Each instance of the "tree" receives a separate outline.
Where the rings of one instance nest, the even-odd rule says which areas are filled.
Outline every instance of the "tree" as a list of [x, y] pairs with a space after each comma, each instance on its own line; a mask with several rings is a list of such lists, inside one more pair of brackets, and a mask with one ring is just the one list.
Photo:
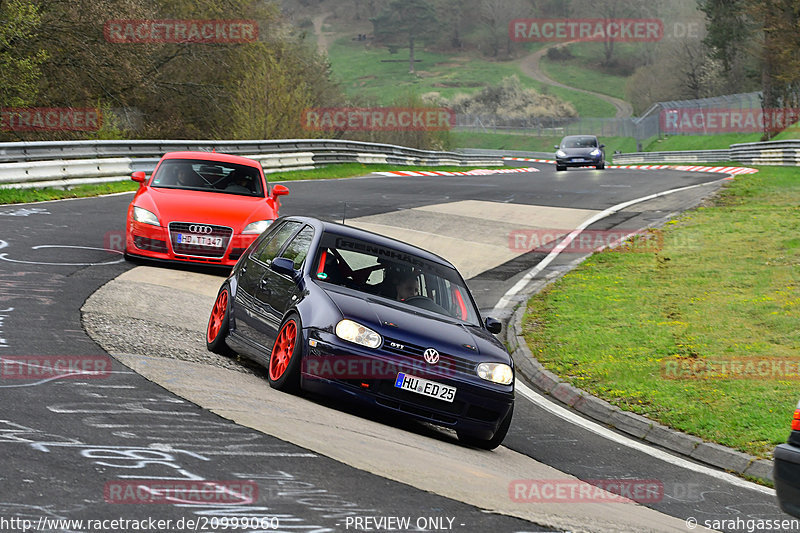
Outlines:
[[511, 56], [512, 40], [509, 31], [509, 25], [510, 21], [516, 18], [521, 18], [527, 14], [526, 8], [520, 0], [481, 0], [480, 5], [480, 19], [484, 26], [488, 32], [488, 43], [491, 50], [491, 56], [496, 57], [499, 55], [501, 46], [505, 46], [505, 52], [507, 56]]
[[408, 46], [409, 50], [409, 73], [413, 74], [415, 70], [415, 46], [418, 41], [434, 38], [439, 26], [433, 6], [427, 0], [393, 0], [386, 9], [376, 17], [370, 19], [373, 24], [375, 38], [391, 49]]
[[[570, 4], [575, 18], [583, 17], [588, 13], [597, 13], [603, 18], [608, 20], [624, 18], [637, 18], [644, 17], [654, 9], [653, 2], [649, 0], [575, 0]], [[612, 66], [616, 41], [611, 35], [602, 40], [604, 53], [603, 66]]]
[[36, 6], [24, 0], [13, 0], [5, 2], [0, 0], [0, 107], [19, 107], [29, 105], [35, 101], [37, 81], [40, 75], [40, 66], [46, 58], [46, 51], [25, 46], [26, 42], [36, 39], [40, 28], [40, 16]]

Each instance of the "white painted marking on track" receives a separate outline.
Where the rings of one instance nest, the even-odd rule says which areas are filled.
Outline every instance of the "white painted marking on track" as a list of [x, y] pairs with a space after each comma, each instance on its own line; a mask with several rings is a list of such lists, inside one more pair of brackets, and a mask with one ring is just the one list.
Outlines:
[[[9, 258], [7, 252], [0, 255], [0, 260], [16, 263], [43, 265], [58, 266], [94, 266], [109, 265], [124, 262], [124, 257], [110, 261], [85, 263], [66, 263], [46, 262], [19, 260]], [[123, 255], [122, 251], [104, 248], [68, 245], [37, 245], [30, 249], [36, 250], [44, 248], [62, 248], [79, 249], [96, 250]], [[3, 240], [0, 243], [6, 244]], [[0, 246], [1, 249], [5, 246]]]
[[673, 465], [694, 471], [737, 486], [766, 494], [775, 497], [775, 490], [767, 487], [756, 484], [730, 474], [687, 460], [615, 432], [610, 429], [588, 420], [549, 400], [531, 389], [519, 380], [515, 380], [515, 389], [536, 405], [556, 416], [614, 442], [644, 453]]
[[671, 194], [718, 183], [725, 180], [724, 179], [664, 191], [621, 203], [611, 207], [591, 217], [583, 222], [560, 242], [546, 257], [530, 270], [510, 289], [503, 295], [493, 309], [492, 313], [496, 316], [502, 308], [507, 307], [512, 303], [512, 298], [524, 289], [530, 281], [546, 267], [585, 229], [590, 225], [632, 205]]

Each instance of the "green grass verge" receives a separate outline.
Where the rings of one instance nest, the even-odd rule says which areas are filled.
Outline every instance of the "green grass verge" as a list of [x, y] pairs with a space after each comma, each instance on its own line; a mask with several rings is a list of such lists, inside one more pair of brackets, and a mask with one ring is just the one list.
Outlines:
[[756, 133], [748, 134], [742, 134], [733, 133], [729, 134], [707, 135], [676, 135], [653, 140], [643, 149], [646, 151], [672, 151], [695, 150], [724, 149], [728, 149], [731, 144], [746, 142], [758, 142], [760, 139], [760, 134]]
[[94, 184], [80, 185], [69, 189], [55, 188], [29, 189], [0, 189], [0, 204], [26, 203], [71, 198], [79, 198], [103, 195], [130, 191], [134, 191], [138, 188], [138, 184], [130, 180], [114, 182], [100, 184]]
[[796, 366], [800, 357], [800, 269], [800, 241], [796, 229], [800, 224], [800, 169], [761, 167], [758, 174], [736, 178], [711, 205], [688, 212], [664, 227], [662, 249], [625, 253], [614, 251], [600, 252], [528, 302], [524, 335], [532, 352], [546, 367], [574, 385], [627, 410], [639, 413], [679, 430], [762, 457], [787, 438], [792, 413], [798, 400], [797, 380], [780, 375], [732, 379], [698, 375], [671, 380], [670, 365], [697, 364], [735, 360], [791, 362]]
[[[123, 181], [92, 185], [81, 185], [68, 189], [54, 188], [32, 189], [0, 189], [0, 204], [7, 204], [24, 203], [71, 198], [82, 198], [122, 192], [135, 191], [138, 187], [138, 183], [128, 180]], [[361, 176], [375, 172], [397, 170], [417, 170], [462, 171], [488, 167], [460, 166], [444, 166], [440, 167], [384, 165], [380, 164], [369, 165], [357, 163], [344, 163], [346, 164], [329, 165], [311, 170], [299, 170], [267, 174], [268, 182], [316, 179], [343, 178]]]

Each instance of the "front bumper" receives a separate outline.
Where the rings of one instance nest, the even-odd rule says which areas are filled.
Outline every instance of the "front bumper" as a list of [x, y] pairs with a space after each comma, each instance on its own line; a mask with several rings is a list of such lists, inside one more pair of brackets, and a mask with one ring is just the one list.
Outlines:
[[789, 444], [781, 444], [774, 449], [774, 462], [773, 473], [774, 483], [779, 504], [783, 511], [793, 516], [800, 517], [800, 448]]
[[250, 235], [232, 234], [221, 256], [215, 257], [206, 257], [187, 255], [175, 252], [167, 228], [145, 224], [134, 221], [129, 221], [126, 233], [126, 253], [131, 256], [164, 261], [172, 261], [185, 263], [227, 266], [233, 266], [249, 246], [259, 235]]
[[603, 164], [604, 160], [603, 155], [597, 157], [587, 156], [583, 157], [575, 156], [571, 156], [564, 158], [556, 158], [556, 165], [564, 167], [576, 167], [595, 166]]
[[[313, 329], [306, 329], [305, 336], [303, 362], [301, 370], [301, 386], [307, 390], [359, 402], [402, 413], [415, 418], [468, 433], [479, 438], [490, 439], [513, 406], [514, 398], [513, 384], [507, 385], [494, 384], [481, 379], [474, 373], [470, 374], [451, 367], [437, 368], [424, 362], [377, 350], [371, 350], [340, 340], [332, 334]], [[457, 391], [452, 403], [394, 387], [398, 372], [402, 372], [440, 384], [456, 387]]]

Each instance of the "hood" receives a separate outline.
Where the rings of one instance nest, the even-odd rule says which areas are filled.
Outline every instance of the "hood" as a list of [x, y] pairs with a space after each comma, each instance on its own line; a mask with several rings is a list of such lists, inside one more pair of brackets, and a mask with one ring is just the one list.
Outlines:
[[591, 152], [597, 149], [596, 147], [588, 147], [586, 148], [561, 148], [560, 150], [567, 154], [569, 156], [589, 156]]
[[251, 197], [220, 193], [160, 188], [148, 188], [144, 193], [136, 198], [135, 205], [153, 211], [164, 226], [173, 221], [192, 222], [231, 226], [237, 234], [250, 222], [276, 218], [277, 214], [271, 209], [266, 198]]
[[[471, 326], [401, 303], [396, 303], [380, 297], [375, 297], [337, 286], [327, 286], [324, 290], [339, 309], [344, 317], [360, 323], [374, 330], [383, 336], [405, 343], [434, 348], [442, 352], [479, 361], [510, 362], [510, 356], [495, 338], [478, 326]], [[465, 347], [474, 346], [475, 350]]]

